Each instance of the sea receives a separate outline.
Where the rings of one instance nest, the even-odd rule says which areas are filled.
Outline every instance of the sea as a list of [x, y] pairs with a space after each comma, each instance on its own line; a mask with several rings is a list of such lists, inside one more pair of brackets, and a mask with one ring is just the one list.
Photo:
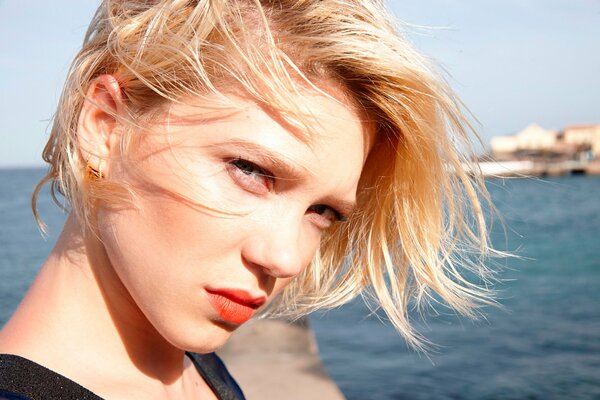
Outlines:
[[[458, 316], [442, 306], [415, 318], [415, 328], [435, 346], [426, 353], [411, 350], [386, 320], [369, 310], [359, 299], [338, 309], [312, 315], [310, 320], [317, 339], [320, 355], [326, 369], [348, 400], [445, 399], [600, 399], [600, 177], [586, 176], [488, 180], [487, 186], [499, 216], [492, 222], [491, 239], [495, 249], [510, 252], [512, 256], [494, 260], [499, 282], [496, 286], [500, 307], [487, 307], [482, 310], [484, 316], [474, 320]], [[40, 214], [48, 227], [48, 236], [42, 237], [30, 210], [30, 193], [45, 171], [41, 169], [0, 169], [0, 326], [8, 319], [51, 249], [66, 217], [53, 203], [47, 190], [43, 191], [39, 203]]]

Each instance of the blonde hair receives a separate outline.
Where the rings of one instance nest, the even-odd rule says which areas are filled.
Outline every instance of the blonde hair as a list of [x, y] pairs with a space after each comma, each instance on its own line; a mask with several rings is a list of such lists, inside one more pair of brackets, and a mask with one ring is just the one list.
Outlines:
[[325, 79], [338, 83], [376, 130], [377, 139], [367, 161], [359, 187], [357, 211], [325, 235], [313, 262], [290, 284], [272, 306], [272, 312], [299, 315], [318, 309], [339, 306], [361, 294], [371, 296], [409, 343], [420, 347], [423, 338], [414, 331], [408, 317], [410, 307], [441, 300], [462, 314], [474, 315], [479, 305], [490, 303], [489, 274], [482, 261], [488, 249], [485, 222], [480, 199], [488, 200], [481, 178], [467, 175], [462, 165], [468, 158], [470, 129], [457, 98], [424, 58], [410, 46], [380, 0], [104, 0], [94, 16], [80, 52], [76, 56], [69, 73], [43, 156], [51, 168], [34, 193], [32, 203], [36, 217], [35, 202], [40, 186], [51, 180], [53, 192], [63, 194], [84, 225], [89, 223], [93, 200], [119, 195], [115, 183], [87, 179], [76, 136], [78, 120], [90, 82], [102, 74], [114, 74], [121, 86], [132, 122], [165, 104], [208, 95], [223, 95], [232, 82], [258, 102], [273, 106], [292, 119], [299, 114], [286, 93], [299, 91], [299, 86]]

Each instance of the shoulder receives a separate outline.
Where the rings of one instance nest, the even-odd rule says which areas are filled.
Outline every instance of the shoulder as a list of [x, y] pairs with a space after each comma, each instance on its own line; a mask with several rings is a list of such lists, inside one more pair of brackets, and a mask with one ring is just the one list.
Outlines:
[[188, 352], [187, 355], [192, 361], [200, 374], [215, 393], [223, 400], [244, 400], [245, 398], [241, 389], [229, 372], [223, 362], [215, 353], [201, 354]]
[[0, 399], [18, 400], [35, 399], [45, 400], [46, 399], [63, 399], [102, 400], [100, 397], [71, 380], [41, 365], [20, 356], [9, 354], [0, 354]]

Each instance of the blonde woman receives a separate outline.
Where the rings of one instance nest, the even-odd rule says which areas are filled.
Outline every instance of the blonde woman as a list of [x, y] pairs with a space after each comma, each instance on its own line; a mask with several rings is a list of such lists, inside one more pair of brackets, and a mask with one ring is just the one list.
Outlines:
[[417, 52], [407, 44], [379, 0], [120, 0], [105, 0], [99, 7], [69, 73], [43, 157], [51, 166], [44, 181], [68, 201], [70, 214], [60, 238], [19, 307], [0, 334], [0, 393], [7, 398], [150, 399], [240, 399], [244, 396], [214, 352], [225, 343], [235, 329], [256, 314], [302, 315], [316, 309], [338, 306], [361, 294], [371, 296], [411, 345], [420, 346], [423, 341], [411, 328], [406, 309], [433, 296], [466, 315], [488, 300], [488, 292], [462, 277], [465, 268], [485, 278], [486, 270], [457, 251], [486, 251], [486, 232], [478, 198], [482, 183], [464, 174], [462, 149], [468, 148], [465, 122], [456, 98]]

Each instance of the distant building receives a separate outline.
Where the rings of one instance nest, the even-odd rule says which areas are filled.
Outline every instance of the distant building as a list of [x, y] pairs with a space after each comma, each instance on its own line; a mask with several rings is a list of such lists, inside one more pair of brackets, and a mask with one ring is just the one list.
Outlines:
[[548, 130], [543, 128], [536, 124], [531, 124], [523, 130], [512, 136], [501, 136], [493, 137], [491, 141], [491, 148], [494, 157], [498, 159], [509, 159], [514, 158], [515, 154], [522, 153], [530, 153], [549, 152], [553, 150], [560, 139], [558, 131]]
[[600, 124], [590, 125], [571, 125], [560, 131], [547, 130], [535, 124], [531, 124], [523, 130], [514, 135], [493, 137], [491, 141], [491, 162], [488, 155], [479, 159], [479, 167], [484, 176], [521, 176], [550, 175], [555, 176], [567, 174], [587, 174], [600, 175]]
[[591, 150], [596, 158], [600, 158], [600, 123], [595, 125], [574, 125], [566, 127], [563, 134], [565, 143], [578, 147], [582, 150]]

